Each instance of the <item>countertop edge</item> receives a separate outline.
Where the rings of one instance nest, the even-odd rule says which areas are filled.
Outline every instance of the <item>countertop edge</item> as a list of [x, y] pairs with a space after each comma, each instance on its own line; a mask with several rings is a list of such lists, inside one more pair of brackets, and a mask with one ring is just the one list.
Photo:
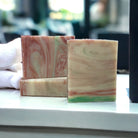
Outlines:
[[138, 120], [138, 114], [130, 113], [119, 113], [113, 112], [85, 111], [78, 111], [58, 110], [54, 110], [46, 109], [48, 110], [34, 109], [4, 109], [0, 108], [0, 125], [3, 126], [19, 126], [38, 127], [51, 127], [70, 128], [89, 129], [107, 130], [118, 131], [137, 132], [138, 132], [138, 126], [137, 128]]

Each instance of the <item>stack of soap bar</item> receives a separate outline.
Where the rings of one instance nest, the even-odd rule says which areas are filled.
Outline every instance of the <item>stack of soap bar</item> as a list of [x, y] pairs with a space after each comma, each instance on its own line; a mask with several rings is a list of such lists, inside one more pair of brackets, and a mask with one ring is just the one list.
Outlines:
[[68, 49], [67, 44], [67, 40], [74, 39], [74, 36], [23, 36], [21, 37], [22, 45], [22, 49], [23, 69], [23, 78], [20, 82], [20, 87], [21, 95], [36, 96], [51, 96], [55, 97], [60, 96], [67, 96], [67, 51]]
[[23, 36], [21, 37], [22, 45], [23, 64], [23, 75], [25, 79], [39, 78], [43, 78], [62, 77], [66, 77], [67, 75], [67, 40], [74, 39], [74, 36]]
[[114, 101], [116, 97], [116, 79], [117, 63], [117, 59], [118, 41], [104, 40], [91, 40], [85, 39], [79, 40], [75, 39], [77, 40], [69, 40], [68, 43], [68, 101], [71, 102], [86, 102], [95, 101], [93, 102], [100, 101]]
[[21, 79], [20, 84], [21, 93], [22, 97], [23, 95], [26, 96], [24, 95], [33, 96], [52, 96], [57, 97], [55, 96], [63, 97], [67, 96], [67, 77], [60, 77], [58, 78], [50, 78], [34, 79]]

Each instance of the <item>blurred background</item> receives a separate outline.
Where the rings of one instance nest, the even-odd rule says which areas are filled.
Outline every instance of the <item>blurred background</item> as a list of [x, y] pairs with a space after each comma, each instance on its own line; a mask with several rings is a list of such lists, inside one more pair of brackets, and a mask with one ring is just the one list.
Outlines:
[[129, 33], [129, 0], [34, 0], [0, 0], [0, 43], [6, 43], [22, 35], [49, 35], [53, 36], [58, 35], [75, 35], [76, 38], [80, 39], [84, 38], [101, 39], [106, 39], [117, 40], [119, 41], [118, 60], [118, 73], [121, 72], [128, 73], [128, 55]]

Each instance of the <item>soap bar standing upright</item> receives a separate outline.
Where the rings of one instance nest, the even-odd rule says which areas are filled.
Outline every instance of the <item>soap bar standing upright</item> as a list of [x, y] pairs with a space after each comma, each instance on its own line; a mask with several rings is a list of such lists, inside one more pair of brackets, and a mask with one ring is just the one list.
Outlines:
[[118, 41], [104, 40], [93, 40], [87, 39], [81, 40], [78, 39], [74, 40], [69, 40], [68, 43], [68, 101], [71, 102], [80, 102], [101, 101], [114, 101], [116, 97], [116, 85], [117, 57]]
[[23, 75], [25, 79], [42, 78], [62, 77], [66, 77], [67, 75], [67, 40], [74, 39], [74, 36], [22, 36], [21, 38], [22, 44], [22, 48], [23, 66]]

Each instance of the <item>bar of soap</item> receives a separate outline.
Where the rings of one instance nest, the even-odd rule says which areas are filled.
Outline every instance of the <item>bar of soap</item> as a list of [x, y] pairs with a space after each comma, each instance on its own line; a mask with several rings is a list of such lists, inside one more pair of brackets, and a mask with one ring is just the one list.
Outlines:
[[23, 75], [25, 79], [42, 78], [62, 77], [67, 77], [67, 40], [74, 39], [74, 36], [22, 36], [21, 39], [22, 45], [22, 49], [23, 67]]
[[118, 41], [106, 40], [99, 40], [85, 39], [79, 40], [75, 39], [77, 40], [69, 40], [68, 43], [68, 101], [71, 102], [88, 102], [109, 101], [114, 101], [116, 98], [116, 79], [117, 63], [117, 59]]
[[56, 77], [58, 78], [50, 78], [34, 79], [21, 79], [20, 82], [20, 87], [21, 95], [24, 96], [39, 96], [56, 97], [67, 97], [67, 77], [58, 77], [60, 78]]

